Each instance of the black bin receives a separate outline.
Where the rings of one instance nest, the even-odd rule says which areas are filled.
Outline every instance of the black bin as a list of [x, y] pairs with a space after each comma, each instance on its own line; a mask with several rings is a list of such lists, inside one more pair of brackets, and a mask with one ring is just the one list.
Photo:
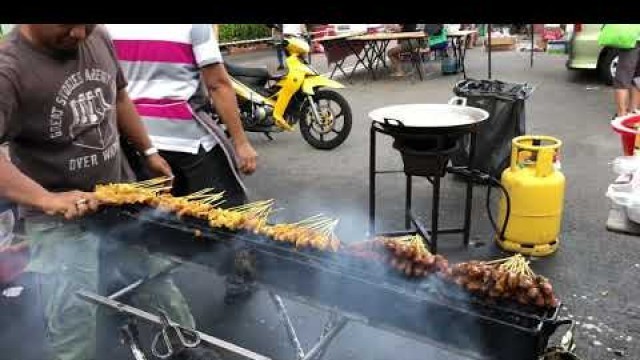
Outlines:
[[525, 134], [526, 130], [525, 121], [525, 102], [532, 92], [532, 88], [526, 84], [504, 82], [497, 80], [483, 80], [468, 79], [458, 82], [453, 89], [454, 95], [467, 98], [467, 106], [477, 107], [486, 110], [489, 114], [489, 118], [478, 125], [476, 139], [475, 154], [473, 164], [469, 164], [469, 139], [465, 138], [461, 147], [452, 155], [451, 159], [453, 166], [466, 166], [483, 171], [499, 179], [503, 171], [508, 167], [511, 149], [511, 140], [515, 137]]

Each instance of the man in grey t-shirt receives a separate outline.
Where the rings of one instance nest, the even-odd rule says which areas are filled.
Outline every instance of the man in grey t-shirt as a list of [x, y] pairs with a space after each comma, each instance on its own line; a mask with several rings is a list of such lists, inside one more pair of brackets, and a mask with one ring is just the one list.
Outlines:
[[[92, 192], [96, 184], [133, 181], [132, 173], [120, 147], [119, 137], [121, 132], [145, 158], [149, 170], [156, 175], [171, 176], [170, 167], [152, 146], [148, 135], [125, 89], [126, 81], [118, 64], [111, 41], [103, 27], [90, 24], [23, 24], [16, 27], [0, 44], [0, 143], [8, 143], [11, 160], [0, 153], [0, 196], [16, 203], [26, 210], [25, 227], [31, 248], [31, 261], [27, 270], [40, 274], [39, 292], [44, 302], [48, 336], [55, 360], [89, 360], [95, 357], [95, 307], [77, 298], [75, 292], [81, 289], [98, 292], [98, 237], [89, 231], [78, 218], [96, 209], [98, 204]], [[163, 307], [191, 327], [193, 320], [178, 291], [171, 282], [165, 282], [150, 291], [156, 306]], [[122, 256], [135, 261], [137, 272], [160, 269], [163, 265], [141, 253], [134, 256], [129, 253]]]

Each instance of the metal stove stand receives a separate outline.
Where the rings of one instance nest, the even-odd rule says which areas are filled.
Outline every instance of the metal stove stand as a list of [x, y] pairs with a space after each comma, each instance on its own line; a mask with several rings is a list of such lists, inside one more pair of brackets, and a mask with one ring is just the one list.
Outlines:
[[[376, 165], [376, 142], [377, 133], [391, 135], [373, 120], [370, 127], [369, 188], [369, 235], [399, 236], [418, 233], [425, 239], [431, 251], [437, 254], [438, 244], [438, 234], [445, 234], [462, 233], [465, 247], [469, 245], [473, 188], [473, 181], [465, 176], [466, 188], [464, 223], [462, 228], [440, 229], [439, 222], [440, 185], [442, 176], [424, 176], [432, 185], [431, 226], [429, 230], [412, 211], [412, 179], [414, 175], [405, 174], [406, 179], [405, 202], [405, 230], [377, 233], [375, 228], [376, 208], [376, 177], [381, 174], [404, 173], [404, 170], [377, 170]], [[476, 142], [475, 128], [466, 135], [470, 137], [470, 143], [469, 164], [473, 164]]]

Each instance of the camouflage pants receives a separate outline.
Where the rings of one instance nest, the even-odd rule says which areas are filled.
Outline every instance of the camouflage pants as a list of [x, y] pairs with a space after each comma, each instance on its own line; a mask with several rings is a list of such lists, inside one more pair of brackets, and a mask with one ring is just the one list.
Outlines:
[[[97, 307], [77, 297], [74, 292], [82, 290], [99, 293], [99, 238], [79, 222], [66, 222], [49, 219], [26, 220], [26, 231], [31, 247], [31, 261], [26, 271], [40, 273], [38, 287], [39, 297], [42, 301], [46, 324], [46, 334], [52, 354], [52, 360], [94, 360], [96, 351], [96, 319]], [[164, 309], [171, 319], [183, 325], [193, 327], [195, 323], [185, 299], [168, 276], [139, 288], [126, 302], [152, 312], [158, 308]], [[157, 273], [171, 264], [166, 260], [151, 256], [144, 251], [126, 246], [119, 246], [109, 250], [109, 262], [123, 268], [122, 275], [132, 282], [146, 275]]]

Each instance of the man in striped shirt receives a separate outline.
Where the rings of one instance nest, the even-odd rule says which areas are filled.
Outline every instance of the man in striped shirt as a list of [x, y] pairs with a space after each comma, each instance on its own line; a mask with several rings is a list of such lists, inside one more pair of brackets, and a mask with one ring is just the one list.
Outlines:
[[[246, 202], [246, 190], [238, 173], [250, 174], [255, 171], [257, 154], [248, 140], [242, 126], [234, 90], [224, 67], [217, 40], [211, 24], [119, 24], [107, 25], [128, 83], [127, 89], [151, 136], [152, 141], [171, 166], [176, 178], [174, 184], [174, 195], [180, 196], [208, 187], [225, 191], [226, 207]], [[231, 137], [231, 144], [224, 132], [204, 110], [209, 98]]]

